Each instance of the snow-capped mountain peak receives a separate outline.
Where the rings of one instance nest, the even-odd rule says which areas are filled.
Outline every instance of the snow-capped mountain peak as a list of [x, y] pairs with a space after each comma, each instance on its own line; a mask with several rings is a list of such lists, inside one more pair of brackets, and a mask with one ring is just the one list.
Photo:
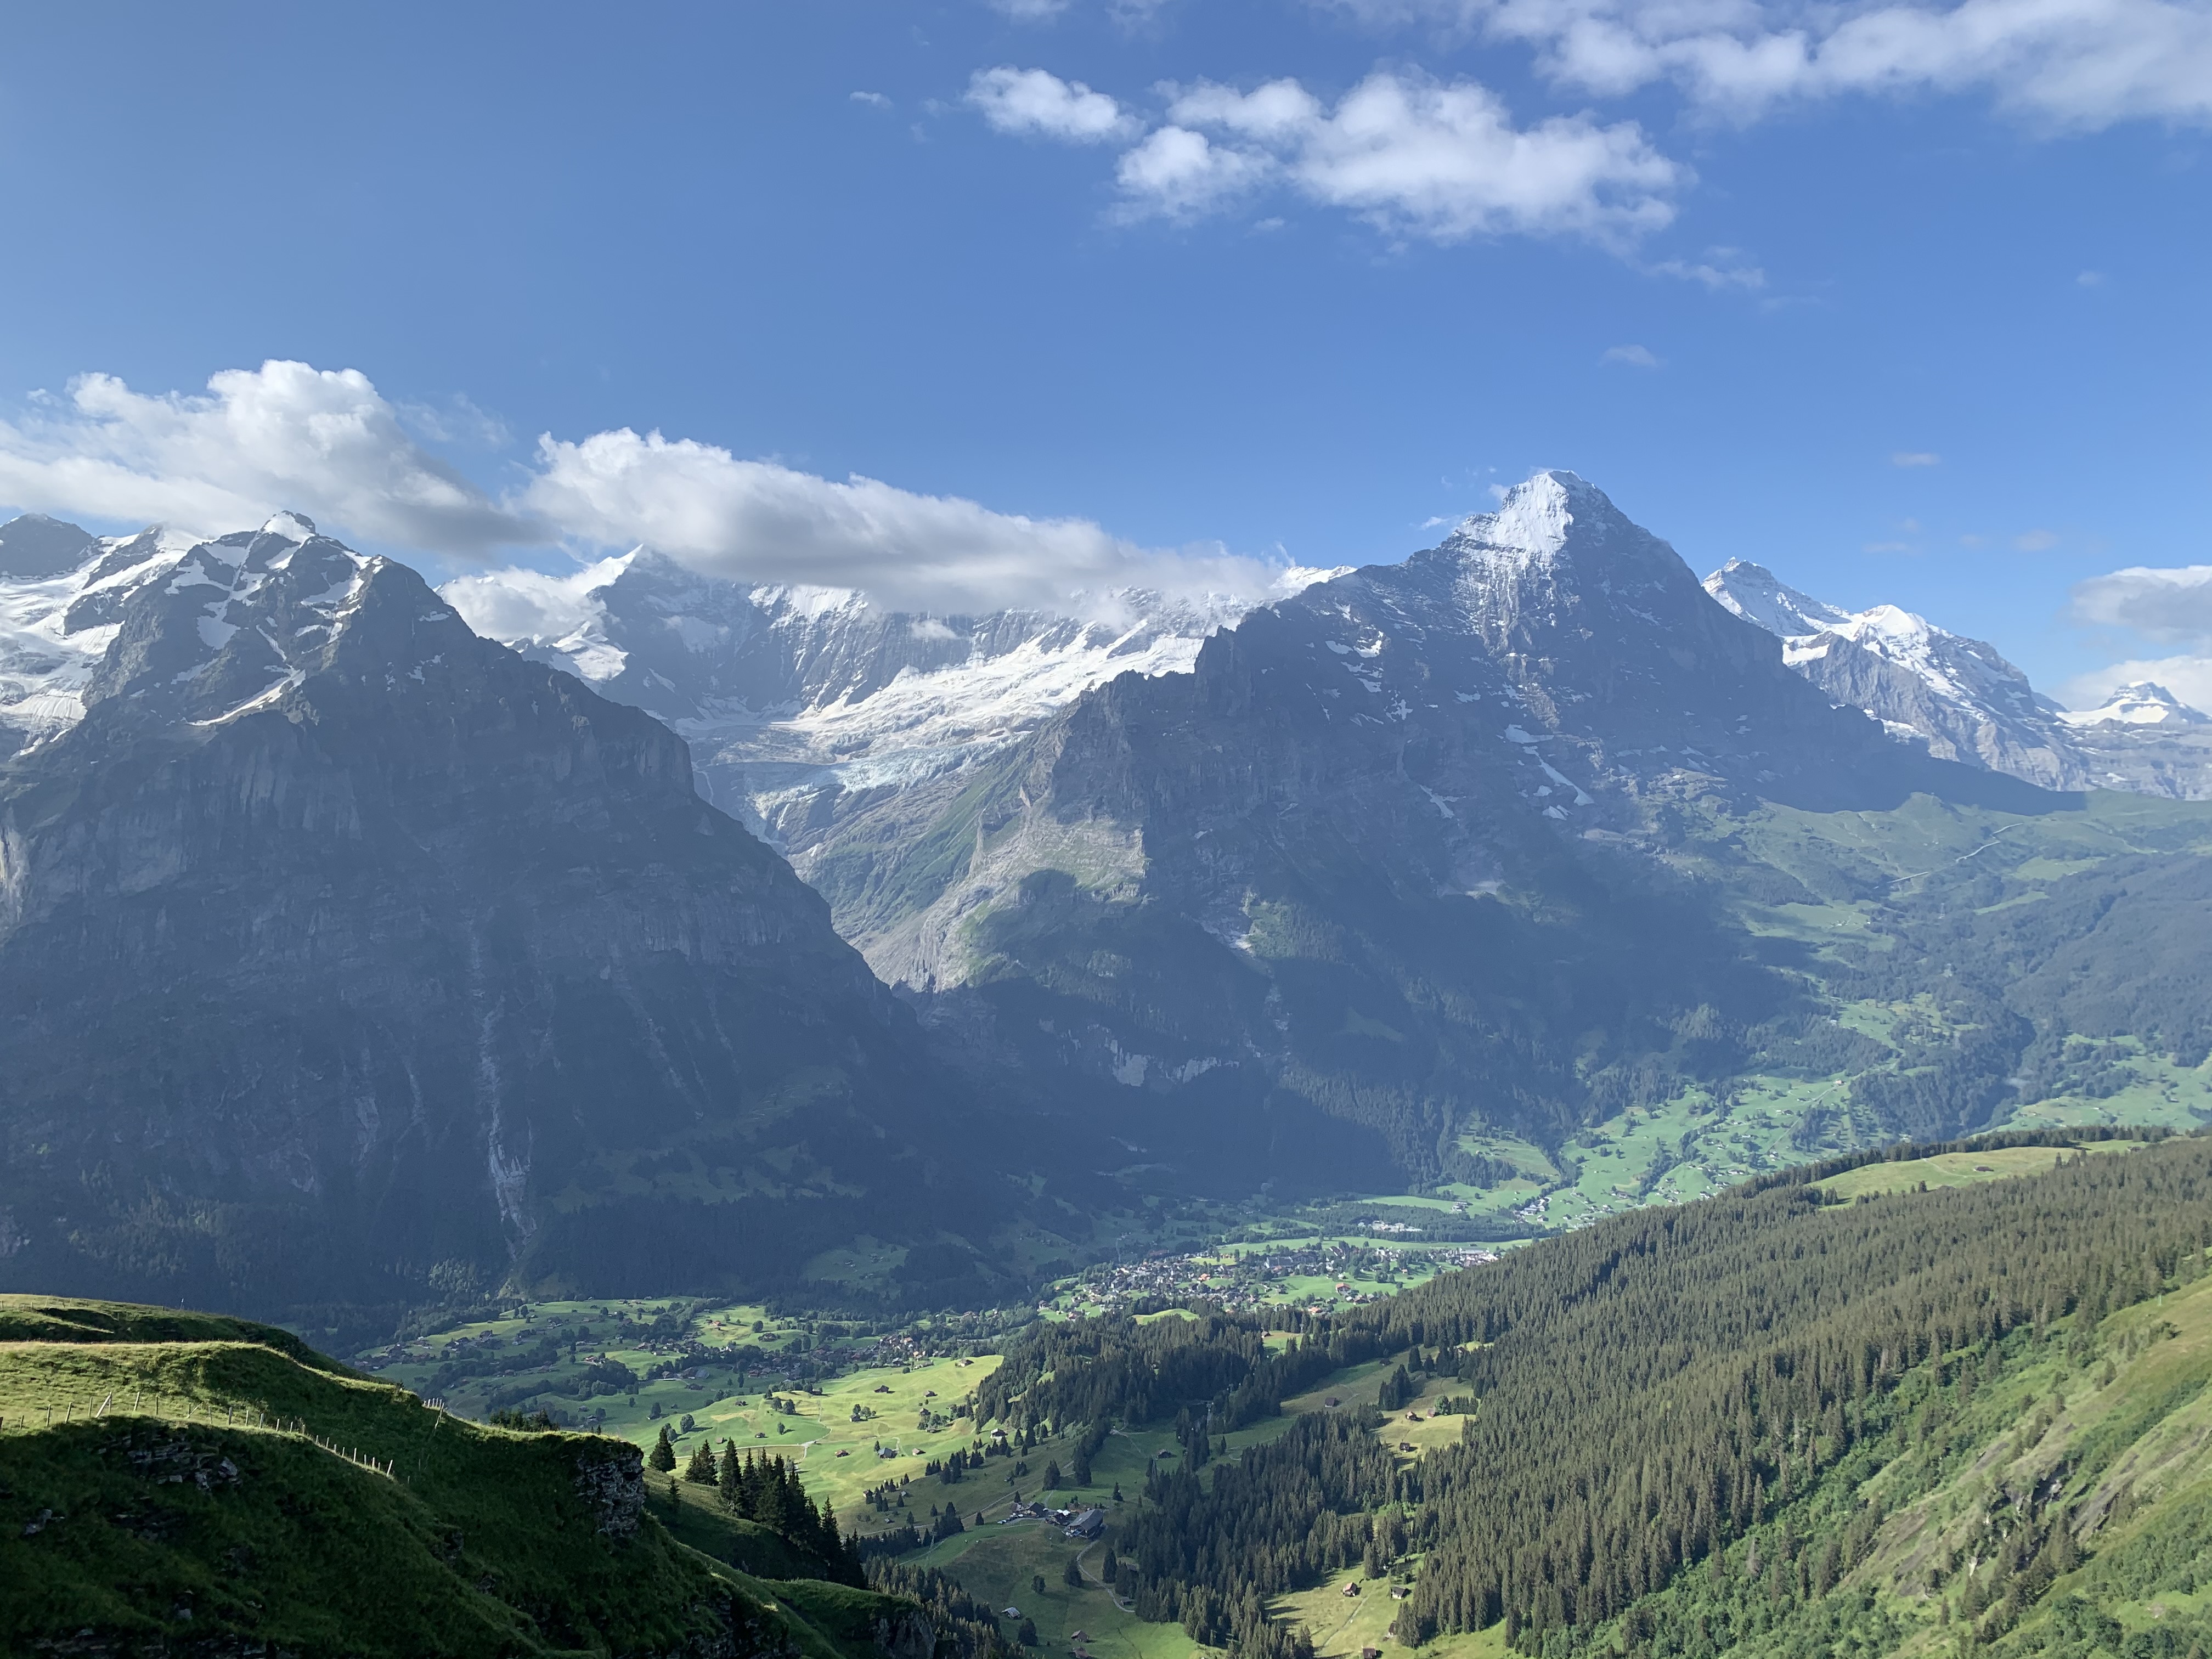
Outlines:
[[1505, 553], [1545, 562], [1558, 555], [1579, 530], [1583, 538], [1599, 537], [1614, 522], [1627, 523], [1605, 494], [1570, 471], [1546, 469], [1506, 491], [1494, 511], [1468, 516], [1456, 526], [1443, 545], [1455, 552]]
[[2102, 726], [2212, 726], [2212, 718], [2180, 701], [2164, 687], [2151, 682], [2136, 682], [2116, 689], [2101, 705], [2089, 710], [2058, 712], [2057, 718], [2070, 727], [2092, 727]]
[[[940, 775], [1016, 741], [1091, 687], [1128, 672], [1148, 675], [1188, 672], [1206, 637], [1251, 611], [1251, 600], [1221, 594], [1193, 599], [1132, 588], [1105, 595], [1085, 618], [1012, 610], [977, 616], [887, 611], [852, 589], [738, 583], [702, 575], [643, 548], [563, 576], [509, 569], [453, 580], [441, 592], [480, 633], [579, 675], [603, 694], [652, 712], [691, 741], [703, 792], [799, 856], [798, 828], [823, 797]], [[1285, 570], [1278, 586], [1285, 595], [1343, 570]]]
[[100, 538], [64, 521], [33, 514], [0, 526], [0, 759], [40, 743], [82, 720], [88, 689], [120, 628], [123, 605], [131, 595], [172, 566], [192, 542], [157, 526], [128, 538]]
[[2212, 720], [2149, 683], [2124, 687], [2096, 709], [2072, 713], [2035, 691], [2024, 674], [1987, 643], [1952, 633], [1917, 614], [1889, 604], [1848, 612], [1786, 586], [1762, 565], [1734, 559], [1705, 579], [1705, 588], [1723, 607], [1781, 637], [1785, 662], [1832, 696], [1877, 717], [1895, 737], [1924, 746], [1936, 757], [2004, 772], [2052, 789], [2106, 787], [2191, 799], [2212, 795]]
[[1727, 609], [1769, 632], [1786, 638], [1814, 634], [1853, 621], [1853, 614], [1830, 605], [1781, 582], [1767, 568], [1752, 562], [1734, 558], [1705, 579], [1705, 590]]

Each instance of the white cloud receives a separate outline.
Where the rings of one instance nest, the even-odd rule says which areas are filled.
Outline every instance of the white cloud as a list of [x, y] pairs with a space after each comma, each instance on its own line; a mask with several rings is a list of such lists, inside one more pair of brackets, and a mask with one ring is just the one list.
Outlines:
[[2147, 682], [2162, 686], [2182, 702], [2201, 711], [2212, 712], [2212, 655], [2179, 655], [2156, 659], [2137, 659], [2114, 663], [2075, 677], [2059, 687], [2059, 698], [2069, 708], [2079, 710], [2100, 707], [2120, 687]]
[[1648, 274], [1666, 276], [1699, 283], [1715, 292], [1730, 289], [1757, 290], [1765, 287], [1766, 278], [1763, 269], [1743, 263], [1738, 250], [1729, 248], [1709, 249], [1705, 260], [1695, 261], [1671, 259], [1642, 266]]
[[526, 506], [576, 540], [599, 546], [644, 543], [696, 570], [735, 580], [860, 588], [893, 609], [981, 612], [1012, 605], [1063, 611], [1110, 609], [1112, 590], [1141, 586], [1185, 597], [1210, 592], [1263, 597], [1280, 573], [1277, 567], [1212, 548], [1175, 552], [1139, 547], [1083, 519], [1038, 519], [994, 512], [963, 498], [917, 495], [865, 477], [838, 483], [769, 463], [741, 459], [716, 447], [620, 429], [572, 442], [541, 438], [538, 473], [522, 495]]
[[865, 90], [856, 90], [848, 94], [849, 100], [879, 109], [890, 109], [892, 106], [892, 101], [887, 95], [877, 91]]
[[1128, 137], [1137, 125], [1109, 95], [1095, 92], [1080, 82], [1066, 82], [1045, 70], [1001, 66], [974, 73], [965, 98], [994, 130], [1009, 134], [1041, 136], [1071, 142], [1103, 142]]
[[480, 408], [464, 394], [453, 393], [441, 404], [407, 402], [397, 405], [407, 425], [430, 441], [459, 447], [494, 450], [505, 447], [513, 437], [504, 422]]
[[1195, 217], [1222, 207], [1265, 181], [1277, 170], [1273, 158], [1260, 151], [1212, 144], [1204, 134], [1172, 124], [1158, 129], [1118, 159], [1116, 180], [1131, 208], [1129, 216], [1158, 216], [1180, 220]]
[[1656, 369], [1662, 366], [1661, 360], [1646, 347], [1632, 343], [1610, 347], [1602, 355], [1601, 363], [1618, 363], [1646, 369]]
[[2036, 529], [2015, 537], [2013, 544], [2017, 550], [2030, 552], [2045, 551], [2057, 545], [2059, 538], [2056, 533], [2045, 529]]
[[[0, 427], [0, 501], [21, 508], [126, 522], [161, 521], [205, 536], [253, 526], [287, 507], [310, 514], [330, 533], [468, 560], [503, 544], [594, 552], [646, 544], [701, 572], [745, 580], [860, 589], [890, 607], [943, 613], [1027, 606], [1089, 615], [1114, 615], [1115, 591], [1143, 586], [1181, 599], [1218, 595], [1258, 602], [1297, 582], [1281, 563], [1231, 555], [1215, 544], [1170, 550], [1137, 545], [1086, 520], [998, 514], [964, 498], [919, 495], [862, 477], [839, 483], [696, 442], [620, 429], [570, 441], [543, 435], [524, 483], [497, 501], [418, 447], [365, 374], [275, 362], [214, 376], [206, 396], [143, 396], [108, 376], [85, 376], [55, 412]], [[551, 637], [579, 599], [568, 578], [507, 585], [546, 614], [501, 622], [503, 632]]]
[[1932, 452], [1896, 452], [1890, 458], [1893, 465], [1905, 469], [1930, 468], [1941, 464], [1941, 455]]
[[2075, 280], [2078, 286], [2087, 288], [2100, 286], [2106, 279], [2102, 272], [2093, 270], [2085, 270], [2079, 273]]
[[535, 531], [408, 437], [394, 409], [358, 371], [319, 371], [304, 363], [270, 360], [257, 370], [226, 370], [210, 378], [206, 394], [141, 395], [114, 377], [91, 374], [72, 382], [65, 403], [15, 422], [0, 422], [0, 499], [29, 510], [72, 512], [109, 520], [167, 522], [179, 529], [208, 535], [258, 524], [283, 507], [337, 522], [370, 540], [473, 556], [500, 544], [538, 540]]
[[1374, 27], [1428, 27], [1529, 42], [1539, 48], [1540, 67], [1558, 82], [1597, 95], [1618, 95], [1657, 81], [1673, 81], [1708, 113], [1748, 120], [1783, 101], [1839, 95], [1982, 91], [2003, 108], [2044, 124], [2090, 130], [2136, 119], [2212, 125], [2212, 10], [2191, 0], [1967, 0], [1949, 8], [1893, 3], [1815, 5], [1802, 0], [1322, 0]]
[[988, 0], [990, 8], [1013, 21], [1025, 22], [1048, 21], [1057, 17], [1067, 9], [1070, 0]]
[[550, 642], [564, 639], [592, 618], [597, 610], [588, 595], [619, 574], [619, 562], [605, 559], [561, 575], [519, 568], [505, 569], [489, 575], [463, 575], [446, 583], [441, 590], [477, 632], [501, 640], [534, 639]]
[[2212, 642], [2212, 564], [2175, 568], [2128, 567], [2077, 584], [2070, 599], [2071, 615], [2082, 623], [2128, 629], [2154, 641]]
[[[1121, 183], [1129, 210], [1182, 217], [1224, 204], [1258, 183], [1279, 179], [1313, 202], [1352, 211], [1390, 233], [1449, 243], [1481, 234], [1577, 234], [1622, 244], [1671, 220], [1671, 196], [1690, 180], [1687, 170], [1656, 152], [1634, 122], [1601, 127], [1584, 117], [1559, 118], [1517, 129], [1497, 95], [1474, 82], [1440, 82], [1418, 72], [1376, 71], [1330, 109], [1294, 80], [1275, 80], [1249, 92], [1207, 82], [1176, 91], [1167, 126], [1126, 156]], [[1200, 145], [1203, 128], [1220, 137]]]

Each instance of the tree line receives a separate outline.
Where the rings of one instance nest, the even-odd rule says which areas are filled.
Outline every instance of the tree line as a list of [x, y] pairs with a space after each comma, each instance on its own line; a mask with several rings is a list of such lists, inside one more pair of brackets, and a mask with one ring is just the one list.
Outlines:
[[[1355, 1413], [1315, 1413], [1204, 1480], [1192, 1466], [1151, 1476], [1142, 1511], [1124, 1524], [1124, 1590], [1143, 1613], [1264, 1659], [1297, 1659], [1297, 1636], [1264, 1617], [1267, 1600], [1351, 1565], [1427, 1553], [1395, 1626], [1407, 1641], [1499, 1625], [1530, 1653], [1574, 1642], [1766, 1526], [1890, 1424], [1893, 1398], [1908, 1376], [1968, 1396], [2002, 1370], [2008, 1341], [2039, 1340], [2071, 1313], [2078, 1328], [2202, 1272], [2212, 1218], [2212, 1141], [2178, 1138], [2127, 1155], [2075, 1154], [2049, 1176], [1838, 1205], [1814, 1185], [1868, 1156], [1771, 1178], [1698, 1205], [1624, 1215], [1328, 1320], [1307, 1320], [1286, 1352], [1266, 1354], [1251, 1324], [1219, 1316], [1127, 1328], [1099, 1320], [1041, 1339], [1008, 1387], [1003, 1409], [1023, 1410], [1026, 1375], [1065, 1428], [1082, 1413], [1161, 1407], [1170, 1389], [1219, 1385], [1198, 1407], [1225, 1428], [1348, 1363], [1402, 1354], [1385, 1387], [1401, 1402], [1419, 1379], [1445, 1377], [1465, 1409], [1460, 1441], [1413, 1462], [1394, 1456]], [[1789, 1560], [1807, 1587], [1843, 1573], [1879, 1519], [1850, 1513]]]

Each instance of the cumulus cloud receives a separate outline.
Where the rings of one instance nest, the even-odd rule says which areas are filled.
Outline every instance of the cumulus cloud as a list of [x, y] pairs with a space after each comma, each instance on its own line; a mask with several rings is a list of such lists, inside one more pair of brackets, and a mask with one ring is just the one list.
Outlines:
[[444, 584], [441, 590], [477, 633], [506, 641], [534, 639], [550, 642], [562, 640], [591, 620], [595, 609], [588, 596], [617, 575], [622, 564], [617, 558], [598, 561], [566, 574], [551, 574], [516, 567], [490, 575], [465, 574]]
[[1690, 180], [1688, 170], [1658, 153], [1633, 121], [1602, 126], [1585, 117], [1556, 118], [1522, 129], [1491, 90], [1468, 80], [1443, 82], [1416, 71], [1376, 71], [1331, 107], [1294, 80], [1280, 79], [1246, 90], [1206, 82], [1174, 90], [1165, 124], [1123, 155], [1117, 173], [1126, 216], [1184, 219], [1228, 205], [1265, 185], [1282, 185], [1314, 203], [1355, 213], [1391, 234], [1449, 243], [1486, 234], [1579, 234], [1622, 246], [1673, 218], [1673, 196]]
[[1659, 81], [1673, 82], [1709, 114], [1751, 120], [1783, 102], [1842, 95], [1981, 91], [2002, 107], [2045, 125], [2094, 130], [2134, 118], [2212, 125], [2212, 10], [2191, 0], [1967, 0], [1950, 7], [1886, 3], [1815, 6], [1798, 0], [1321, 0], [1378, 28], [1416, 24], [1534, 45], [1542, 70], [1559, 84], [1592, 94], [1616, 96]]
[[0, 422], [0, 499], [32, 511], [69, 512], [110, 520], [166, 522], [179, 529], [209, 535], [259, 523], [278, 509], [294, 508], [340, 523], [369, 540], [471, 556], [501, 544], [537, 540], [540, 533], [410, 438], [393, 408], [358, 371], [320, 371], [303, 363], [270, 360], [257, 370], [228, 370], [212, 376], [204, 394], [141, 394], [111, 375], [87, 374], [24, 419]]
[[1203, 133], [1172, 124], [1156, 130], [1118, 159], [1115, 179], [1128, 207], [1124, 217], [1157, 216], [1188, 221], [1223, 207], [1271, 179], [1278, 169], [1273, 158], [1259, 151], [1214, 144]]
[[1646, 369], [1656, 369], [1662, 366], [1660, 359], [1645, 346], [1632, 343], [1610, 347], [1601, 356], [1601, 363], [1618, 363]]
[[[1146, 587], [1177, 598], [1260, 601], [1312, 577], [1211, 545], [1171, 550], [1137, 545], [1086, 520], [1004, 514], [963, 498], [917, 494], [865, 477], [834, 481], [702, 443], [623, 429], [569, 441], [544, 434], [520, 484], [496, 500], [419, 447], [365, 374], [275, 362], [214, 376], [206, 394], [138, 394], [112, 377], [87, 376], [30, 419], [0, 425], [0, 501], [19, 508], [128, 522], [158, 521], [210, 537], [256, 525], [284, 507], [307, 512], [331, 533], [461, 559], [482, 558], [501, 544], [594, 554], [645, 544], [698, 571], [739, 580], [855, 588], [891, 608], [947, 614], [1024, 606], [1082, 615], [1113, 616], [1118, 591]], [[574, 578], [550, 576], [504, 584], [505, 603], [538, 605], [544, 617], [501, 619], [502, 633], [559, 637], [555, 623], [581, 603]]]
[[1212, 548], [1173, 551], [1140, 548], [1083, 519], [1041, 519], [994, 512], [964, 498], [915, 494], [865, 477], [836, 482], [763, 461], [742, 459], [717, 447], [622, 429], [572, 442], [541, 438], [537, 473], [520, 498], [530, 510], [575, 540], [600, 546], [643, 543], [698, 571], [740, 580], [860, 588], [891, 608], [941, 612], [985, 611], [1012, 605], [1062, 611], [1110, 610], [1114, 590], [1146, 586], [1181, 596], [1217, 593], [1264, 598], [1282, 572], [1279, 568]]
[[2131, 567], [2092, 578], [2077, 585], [2071, 594], [2070, 609], [2075, 620], [2087, 624], [2123, 628], [2158, 641], [2197, 641], [2212, 648], [2212, 564], [2175, 568]]
[[1078, 143], [1106, 142], [1131, 135], [1137, 125], [1109, 94], [1095, 92], [1080, 82], [1067, 82], [1041, 69], [1024, 70], [1003, 66], [975, 72], [965, 98], [994, 130], [1009, 134], [1042, 137]]

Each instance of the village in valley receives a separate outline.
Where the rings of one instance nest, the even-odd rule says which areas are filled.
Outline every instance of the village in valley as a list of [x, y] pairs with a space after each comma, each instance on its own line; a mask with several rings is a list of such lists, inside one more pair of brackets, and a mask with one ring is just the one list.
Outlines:
[[[1380, 1224], [1358, 1232], [1245, 1238], [1200, 1249], [1136, 1248], [1057, 1281], [1035, 1304], [981, 1312], [886, 1322], [675, 1297], [511, 1303], [356, 1357], [356, 1363], [465, 1417], [514, 1420], [541, 1413], [554, 1425], [620, 1437], [648, 1449], [666, 1435], [678, 1472], [650, 1480], [656, 1503], [712, 1506], [716, 1491], [682, 1478], [702, 1449], [784, 1458], [864, 1551], [919, 1565], [958, 1566], [961, 1582], [999, 1611], [1004, 1626], [1079, 1659], [1191, 1659], [1191, 1640], [1177, 1627], [1139, 1621], [1109, 1582], [1116, 1517], [1142, 1499], [1148, 1475], [1182, 1455], [1170, 1425], [1117, 1424], [1097, 1453], [1079, 1461], [1072, 1443], [975, 1420], [976, 1387], [999, 1367], [1004, 1340], [1037, 1320], [1163, 1316], [1203, 1309], [1309, 1317], [1358, 1306], [1446, 1272], [1496, 1261], [1492, 1246], [1417, 1241], [1418, 1225]], [[1285, 1414], [1220, 1437], [1217, 1455], [1229, 1458], [1283, 1431], [1299, 1412], [1372, 1407], [1382, 1378], [1371, 1364], [1334, 1379], [1328, 1393], [1286, 1404]], [[1326, 1650], [1350, 1659], [1382, 1629], [1356, 1602], [1337, 1601], [1326, 1620], [1362, 1640]], [[1457, 1432], [1455, 1419], [1431, 1417], [1434, 1401], [1414, 1401], [1413, 1421], [1386, 1425], [1390, 1443]]]

